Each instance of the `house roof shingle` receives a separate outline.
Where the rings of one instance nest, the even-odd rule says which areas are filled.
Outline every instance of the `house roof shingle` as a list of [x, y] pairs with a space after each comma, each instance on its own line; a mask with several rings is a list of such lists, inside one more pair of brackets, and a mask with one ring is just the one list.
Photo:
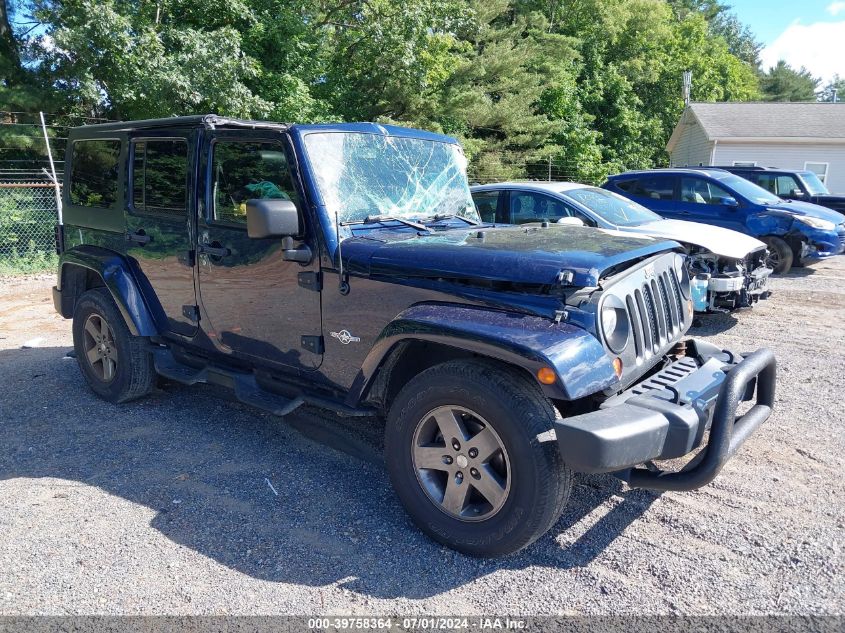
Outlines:
[[845, 139], [845, 103], [795, 103], [773, 102], [766, 103], [752, 102], [739, 103], [721, 102], [719, 103], [692, 103], [689, 107], [710, 139], [749, 138], [782, 138], [786, 137], [840, 139]]

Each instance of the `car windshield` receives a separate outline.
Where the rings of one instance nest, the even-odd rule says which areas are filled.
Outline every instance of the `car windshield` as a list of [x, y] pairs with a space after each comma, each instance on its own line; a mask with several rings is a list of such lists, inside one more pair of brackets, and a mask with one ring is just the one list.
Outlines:
[[807, 171], [800, 173], [801, 178], [808, 191], [806, 192], [812, 195], [829, 195], [829, 191], [824, 184], [815, 173]]
[[733, 192], [756, 204], [778, 204], [783, 200], [761, 187], [741, 177], [731, 174], [722, 177], [718, 176], [718, 182], [722, 185], [733, 190]]
[[409, 220], [429, 218], [436, 215], [456, 215], [480, 222], [471, 197], [466, 174], [466, 158], [458, 146], [440, 141], [365, 133], [323, 132], [306, 134], [304, 141], [310, 164], [323, 200], [329, 212], [336, 215], [339, 222], [356, 222], [377, 216]]
[[600, 188], [581, 188], [565, 191], [561, 194], [586, 207], [607, 221], [617, 226], [634, 226], [660, 220], [663, 218], [641, 205], [615, 193]]

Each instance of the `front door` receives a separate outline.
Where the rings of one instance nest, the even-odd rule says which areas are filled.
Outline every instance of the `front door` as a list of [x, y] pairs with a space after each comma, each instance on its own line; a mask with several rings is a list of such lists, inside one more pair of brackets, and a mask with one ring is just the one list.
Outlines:
[[[319, 287], [309, 283], [319, 271], [319, 258], [313, 227], [309, 226], [305, 204], [291, 168], [287, 135], [265, 131], [219, 131], [210, 134], [205, 147], [206, 207], [201, 215], [197, 245], [202, 328], [219, 350], [262, 363], [309, 369], [317, 368], [322, 361], [320, 297]], [[246, 204], [248, 199], [277, 198], [293, 200], [300, 212], [305, 233], [294, 245], [308, 244], [313, 254], [312, 262], [305, 264], [283, 260], [281, 238], [250, 239], [246, 229]]]
[[195, 316], [190, 311], [196, 303], [192, 257], [192, 227], [189, 219], [195, 212], [196, 200], [187, 193], [193, 190], [193, 158], [191, 150], [194, 146], [196, 131], [168, 129], [151, 137], [140, 136], [132, 138], [130, 148], [129, 194], [127, 204], [127, 252], [136, 262], [152, 288], [148, 295], [156, 298], [166, 319], [169, 332], [190, 337], [197, 329]]
[[677, 206], [680, 213], [677, 218], [714, 225], [742, 232], [747, 232], [744, 223], [745, 213], [739, 206], [731, 206], [723, 204], [724, 198], [734, 198], [733, 194], [711, 181], [700, 177], [681, 177], [680, 186], [680, 200]]

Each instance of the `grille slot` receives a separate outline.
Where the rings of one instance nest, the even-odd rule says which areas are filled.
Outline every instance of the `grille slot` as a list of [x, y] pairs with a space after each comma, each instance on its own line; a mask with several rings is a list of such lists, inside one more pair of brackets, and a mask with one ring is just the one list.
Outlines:
[[676, 338], [684, 329], [685, 315], [684, 302], [679, 281], [673, 267], [669, 266], [627, 293], [624, 300], [628, 312], [632, 330], [635, 354], [638, 362], [646, 360], [661, 352], [662, 348]]

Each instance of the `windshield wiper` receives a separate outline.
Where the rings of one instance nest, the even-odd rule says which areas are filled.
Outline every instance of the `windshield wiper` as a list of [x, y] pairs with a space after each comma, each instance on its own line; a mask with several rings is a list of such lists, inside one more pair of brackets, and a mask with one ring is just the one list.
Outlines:
[[435, 215], [421, 219], [422, 222], [436, 222], [447, 219], [456, 218], [464, 221], [472, 225], [478, 225], [482, 223], [470, 218], [457, 214], [435, 214]]
[[341, 227], [356, 224], [364, 224], [381, 223], [391, 221], [395, 221], [416, 229], [419, 230], [429, 231], [423, 224], [399, 217], [383, 215], [370, 215], [361, 220], [351, 220], [340, 222]]

